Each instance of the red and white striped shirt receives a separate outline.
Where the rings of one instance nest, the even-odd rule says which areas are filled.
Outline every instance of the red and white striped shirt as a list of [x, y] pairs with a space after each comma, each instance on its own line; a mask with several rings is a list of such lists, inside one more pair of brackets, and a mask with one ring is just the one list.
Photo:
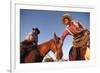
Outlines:
[[74, 21], [72, 21], [70, 25], [67, 27], [65, 29], [61, 37], [62, 40], [64, 40], [67, 35], [72, 35], [73, 36], [75, 34], [80, 33], [83, 29], [79, 27], [78, 23], [77, 23]]

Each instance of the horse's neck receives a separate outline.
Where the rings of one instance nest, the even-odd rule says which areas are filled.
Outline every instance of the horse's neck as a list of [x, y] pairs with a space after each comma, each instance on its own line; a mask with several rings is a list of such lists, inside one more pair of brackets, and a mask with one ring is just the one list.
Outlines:
[[43, 57], [50, 51], [50, 47], [52, 40], [50, 40], [42, 44], [38, 45], [39, 50], [42, 57], [43, 55]]

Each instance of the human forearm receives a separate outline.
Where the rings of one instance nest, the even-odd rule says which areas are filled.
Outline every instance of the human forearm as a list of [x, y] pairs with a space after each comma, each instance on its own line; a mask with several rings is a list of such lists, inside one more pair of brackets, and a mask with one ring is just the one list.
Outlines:
[[61, 38], [61, 42], [63, 43], [66, 36], [69, 34], [67, 30], [63, 30], [65, 31], [63, 32]]

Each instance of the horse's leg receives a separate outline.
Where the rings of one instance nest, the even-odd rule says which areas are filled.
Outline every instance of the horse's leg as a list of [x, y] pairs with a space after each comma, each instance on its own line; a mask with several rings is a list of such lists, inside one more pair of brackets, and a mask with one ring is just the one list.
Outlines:
[[85, 46], [84, 48], [80, 48], [80, 56], [81, 60], [85, 60], [85, 56], [86, 50], [87, 48]]
[[76, 48], [72, 47], [71, 48], [69, 52], [69, 61], [73, 61], [76, 60]]
[[77, 54], [76, 59], [77, 60], [81, 60], [80, 48], [79, 46], [77, 49], [76, 47], [76, 56]]

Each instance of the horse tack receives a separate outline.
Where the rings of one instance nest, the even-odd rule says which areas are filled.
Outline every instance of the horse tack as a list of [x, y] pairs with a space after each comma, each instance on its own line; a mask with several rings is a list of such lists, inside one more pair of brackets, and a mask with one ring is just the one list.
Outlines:
[[76, 35], [74, 35], [74, 37], [73, 46], [76, 47], [83, 47], [89, 43], [87, 42], [91, 41], [89, 40], [90, 36], [89, 32], [86, 28], [85, 30], [82, 30], [84, 31]]
[[[42, 62], [42, 61], [45, 55], [51, 50], [53, 51], [59, 50], [60, 48], [57, 48], [58, 43], [54, 43], [54, 40], [53, 39], [50, 40], [48, 42], [42, 43], [42, 44], [38, 45], [39, 50], [40, 54], [38, 54], [38, 56], [36, 56], [36, 54], [33, 49], [33, 53], [31, 52], [31, 53], [29, 53], [29, 55], [24, 59], [27, 60], [27, 62], [31, 63], [30, 62], [38, 62], [39, 59], [39, 62]], [[42, 52], [44, 54], [44, 56], [41, 56], [41, 50], [43, 50], [44, 48], [45, 52]], [[31, 56], [32, 53], [35, 57], [33, 57]], [[53, 46], [51, 44], [53, 43]], [[52, 46], [52, 49], [51, 49], [51, 46]], [[27, 60], [28, 58], [29, 60]], [[48, 45], [48, 44], [50, 44]], [[39, 57], [37, 58], [37, 57]], [[44, 46], [45, 46], [45, 47]], [[54, 50], [55, 49], [55, 50]]]

